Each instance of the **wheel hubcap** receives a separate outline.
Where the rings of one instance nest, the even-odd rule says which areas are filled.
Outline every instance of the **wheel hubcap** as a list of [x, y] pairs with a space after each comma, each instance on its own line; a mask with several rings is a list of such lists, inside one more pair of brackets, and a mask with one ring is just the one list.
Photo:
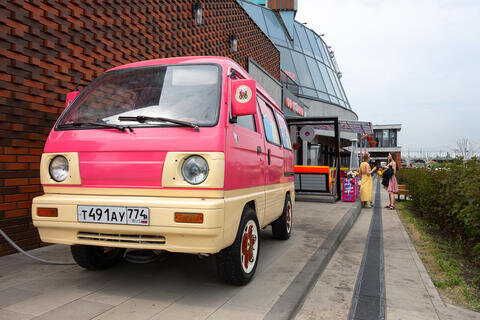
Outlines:
[[258, 232], [257, 227], [254, 221], [249, 220], [245, 227], [243, 231], [242, 239], [241, 252], [241, 260], [242, 268], [245, 273], [250, 273], [253, 269], [255, 265], [257, 256], [258, 248], [258, 242], [257, 240], [258, 236]]

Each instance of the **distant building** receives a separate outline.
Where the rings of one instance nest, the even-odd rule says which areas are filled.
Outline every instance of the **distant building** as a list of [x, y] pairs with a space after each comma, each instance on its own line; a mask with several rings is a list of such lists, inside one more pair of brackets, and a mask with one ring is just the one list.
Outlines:
[[376, 162], [386, 162], [388, 157], [388, 152], [396, 155], [397, 160], [399, 167], [401, 164], [401, 146], [398, 145], [398, 133], [401, 129], [402, 125], [400, 124], [386, 124], [384, 125], [373, 125], [373, 129], [374, 133], [373, 139], [369, 140], [364, 138], [359, 140], [359, 148], [360, 152], [368, 152], [370, 155], [372, 160]]

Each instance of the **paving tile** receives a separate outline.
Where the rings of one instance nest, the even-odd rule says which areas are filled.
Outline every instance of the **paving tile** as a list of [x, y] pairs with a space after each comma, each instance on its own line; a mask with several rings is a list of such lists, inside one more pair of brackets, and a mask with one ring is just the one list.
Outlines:
[[101, 289], [94, 292], [83, 297], [84, 300], [102, 303], [115, 306], [120, 304], [125, 301], [137, 295], [146, 289], [147, 286], [143, 283], [139, 283], [133, 279], [129, 281], [116, 280], [110, 283]]
[[233, 304], [229, 304], [223, 306], [215, 312], [208, 317], [208, 320], [227, 320], [225, 319], [232, 320], [262, 320], [268, 310], [266, 311], [262, 309], [256, 308], [255, 307], [245, 308], [245, 306], [240, 306]]
[[32, 315], [24, 314], [10, 311], [2, 309], [0, 309], [0, 320], [28, 320], [33, 318], [34, 316]]
[[216, 286], [204, 286], [195, 290], [191, 293], [186, 295], [159, 313], [154, 316], [151, 320], [176, 319], [176, 320], [205, 319], [212, 314], [234, 295], [237, 290], [232, 286], [218, 285]]
[[113, 306], [105, 304], [88, 301], [79, 299], [52, 310], [34, 318], [34, 320], [57, 320], [61, 319], [76, 320], [86, 320], [91, 319], [96, 316], [114, 307]]
[[181, 298], [178, 294], [174, 294], [164, 291], [159, 288], [153, 288], [143, 292], [140, 294], [101, 314], [93, 319], [137, 320], [144, 319], [149, 319], [166, 308], [180, 298]]
[[37, 316], [66, 304], [75, 300], [87, 294], [85, 291], [74, 287], [68, 287], [64, 288], [59, 288], [55, 290], [38, 295], [7, 307], [5, 309], [10, 311], [27, 313]]
[[0, 290], [2, 290], [11, 287], [20, 285], [33, 280], [39, 279], [51, 274], [71, 268], [71, 266], [53, 265], [47, 265], [34, 262], [28, 264], [21, 268], [16, 268], [7, 273], [4, 273], [0, 278]]
[[0, 291], [0, 309], [16, 303], [20, 302], [37, 295], [41, 292], [20, 289], [18, 288], [9, 288], [4, 290]]

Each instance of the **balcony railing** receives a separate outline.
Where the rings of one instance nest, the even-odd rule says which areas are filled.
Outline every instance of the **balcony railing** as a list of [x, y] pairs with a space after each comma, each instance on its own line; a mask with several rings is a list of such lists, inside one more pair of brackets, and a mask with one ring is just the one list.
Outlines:
[[376, 140], [376, 139], [371, 141], [372, 143], [365, 139], [365, 140], [362, 139], [359, 143], [359, 147], [364, 148], [389, 148], [393, 147], [394, 148], [398, 147], [396, 139], [380, 139]]

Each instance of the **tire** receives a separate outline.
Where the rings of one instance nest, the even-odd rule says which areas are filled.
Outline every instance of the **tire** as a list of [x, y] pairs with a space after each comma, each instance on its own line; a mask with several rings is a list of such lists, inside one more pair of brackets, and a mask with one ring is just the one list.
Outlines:
[[289, 194], [287, 194], [285, 200], [283, 212], [281, 216], [276, 220], [272, 224], [272, 231], [274, 239], [284, 240], [288, 240], [291, 236], [293, 221], [292, 217], [293, 215], [293, 208]]
[[88, 270], [103, 270], [112, 267], [122, 261], [123, 257], [125, 253], [126, 249], [122, 248], [111, 248], [95, 246], [80, 245], [71, 246], [71, 252], [74, 259], [77, 264], [82, 267]]
[[259, 229], [258, 223], [255, 212], [252, 208], [248, 207], [244, 210], [234, 243], [230, 246], [217, 253], [216, 258], [217, 272], [221, 280], [229, 284], [240, 286], [245, 285], [250, 282], [254, 275], [258, 264], [260, 244]]

